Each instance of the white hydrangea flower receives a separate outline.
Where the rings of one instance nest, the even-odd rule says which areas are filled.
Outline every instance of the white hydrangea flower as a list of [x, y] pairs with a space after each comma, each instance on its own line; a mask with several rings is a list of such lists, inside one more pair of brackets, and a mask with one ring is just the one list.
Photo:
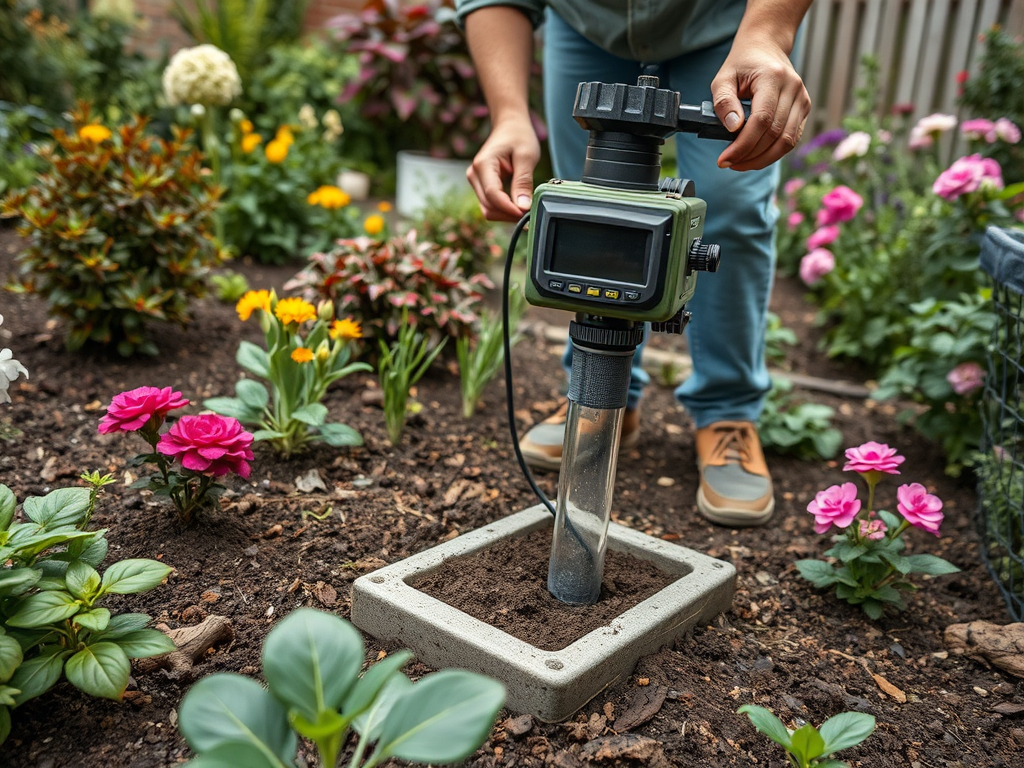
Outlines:
[[837, 161], [843, 160], [853, 156], [862, 157], [867, 154], [871, 141], [871, 135], [863, 131], [858, 131], [852, 133], [837, 145], [832, 158]]
[[201, 104], [205, 106], [225, 106], [242, 93], [240, 76], [234, 63], [228, 54], [213, 45], [205, 44], [194, 47], [182, 49], [175, 53], [163, 74], [163, 86], [166, 98], [172, 106], [182, 104]]
[[[0, 350], [0, 403], [11, 403], [11, 399], [8, 392], [10, 383], [22, 375], [29, 379], [29, 373], [20, 362], [13, 359], [13, 354], [10, 349], [4, 348]], [[0, 314], [0, 325], [3, 321], [3, 317]]]

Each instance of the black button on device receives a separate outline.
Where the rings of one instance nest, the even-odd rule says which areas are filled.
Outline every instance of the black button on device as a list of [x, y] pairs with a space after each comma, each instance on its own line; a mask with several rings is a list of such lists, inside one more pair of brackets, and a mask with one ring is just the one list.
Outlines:
[[628, 301], [637, 301], [640, 297], [639, 293], [635, 291], [624, 291], [623, 294], [624, 299]]
[[560, 291], [564, 288], [564, 284], [562, 281], [550, 280], [549, 283], [549, 289], [552, 290]]

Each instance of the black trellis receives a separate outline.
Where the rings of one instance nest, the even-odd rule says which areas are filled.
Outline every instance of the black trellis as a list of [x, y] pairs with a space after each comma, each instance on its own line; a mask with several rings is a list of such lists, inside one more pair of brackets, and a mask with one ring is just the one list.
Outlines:
[[1005, 598], [1010, 612], [1016, 621], [1024, 621], [1024, 232], [988, 228], [982, 247], [982, 267], [993, 280], [992, 304], [997, 320], [988, 353], [988, 366], [981, 412], [984, 424], [983, 439], [977, 465], [979, 508], [979, 523], [985, 561]]

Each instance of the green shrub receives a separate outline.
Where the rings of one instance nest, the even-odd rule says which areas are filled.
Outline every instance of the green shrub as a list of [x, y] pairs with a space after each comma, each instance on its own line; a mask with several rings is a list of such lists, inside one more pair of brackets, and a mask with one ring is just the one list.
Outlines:
[[21, 217], [19, 231], [29, 242], [17, 259], [21, 270], [15, 289], [38, 294], [49, 303], [50, 313], [68, 322], [67, 346], [74, 350], [89, 341], [115, 346], [121, 355], [158, 352], [147, 333], [147, 324], [156, 320], [187, 324], [191, 299], [205, 294], [205, 280], [211, 268], [221, 263], [222, 255], [207, 231], [217, 195], [202, 175], [199, 153], [185, 145], [186, 134], [178, 132], [170, 142], [148, 136], [142, 117], [114, 132], [90, 122], [87, 108], [74, 114], [75, 132], [54, 131], [55, 145], [39, 150], [47, 170], [32, 187], [5, 197], [0, 213], [4, 217]]
[[833, 427], [831, 421], [835, 411], [830, 406], [799, 401], [792, 394], [793, 384], [783, 379], [773, 379], [773, 386], [766, 400], [759, 422], [759, 434], [764, 447], [780, 454], [792, 454], [804, 459], [831, 459], [837, 454], [842, 442], [842, 433]]
[[505, 247], [499, 242], [494, 224], [486, 220], [474, 195], [450, 192], [440, 200], [432, 200], [421, 213], [416, 228], [422, 239], [456, 251], [459, 255], [457, 263], [466, 275], [488, 274], [496, 260], [504, 255]]

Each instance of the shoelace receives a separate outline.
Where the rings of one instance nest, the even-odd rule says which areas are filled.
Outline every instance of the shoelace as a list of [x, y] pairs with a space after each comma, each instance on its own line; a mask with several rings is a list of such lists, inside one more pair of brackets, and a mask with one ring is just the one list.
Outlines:
[[750, 461], [751, 457], [749, 444], [750, 436], [750, 428], [743, 426], [724, 426], [715, 428], [715, 433], [722, 433], [713, 449], [709, 463], [716, 464], [719, 459], [724, 458], [727, 463], [742, 464]]

